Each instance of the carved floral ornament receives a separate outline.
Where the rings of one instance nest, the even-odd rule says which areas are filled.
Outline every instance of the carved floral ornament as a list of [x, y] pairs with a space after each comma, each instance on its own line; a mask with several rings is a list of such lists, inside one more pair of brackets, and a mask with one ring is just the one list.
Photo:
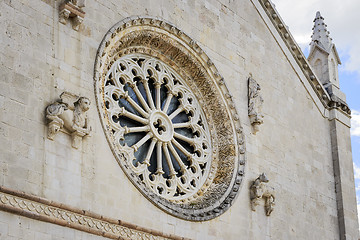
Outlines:
[[239, 190], [244, 173], [245, 157], [244, 137], [234, 103], [223, 80], [209, 58], [192, 39], [172, 25], [162, 20], [149, 17], [127, 18], [113, 26], [105, 36], [98, 50], [94, 78], [98, 109], [107, 139], [117, 161], [134, 185], [150, 200], [157, 206], [170, 214], [184, 219], [196, 221], [209, 220], [225, 212], [233, 202]]

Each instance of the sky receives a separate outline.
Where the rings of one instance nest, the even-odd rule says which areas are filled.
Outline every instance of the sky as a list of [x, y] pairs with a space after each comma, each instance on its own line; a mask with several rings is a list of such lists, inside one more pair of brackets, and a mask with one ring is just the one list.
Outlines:
[[360, 124], [360, 26], [360, 15], [357, 10], [360, 10], [360, 0], [304, 0], [300, 1], [296, 0], [271, 0], [275, 5], [277, 10], [304, 53], [306, 57], [309, 52], [309, 45], [311, 38], [313, 23], [316, 12], [320, 11], [332, 39], [332, 41], [335, 45], [340, 56], [342, 63], [339, 67], [340, 88], [346, 95], [346, 100], [352, 112], [351, 125], [351, 132], [352, 148], [357, 201], [358, 214], [360, 219]]

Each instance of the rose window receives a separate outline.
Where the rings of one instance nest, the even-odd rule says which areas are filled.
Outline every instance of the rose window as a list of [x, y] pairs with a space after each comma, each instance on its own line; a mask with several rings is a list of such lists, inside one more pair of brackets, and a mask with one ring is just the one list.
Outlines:
[[106, 75], [106, 81], [104, 89], [104, 96], [106, 112], [115, 143], [121, 151], [126, 153], [128, 157], [125, 158], [133, 172], [139, 177], [142, 182], [156, 194], [169, 200], [179, 200], [188, 198], [197, 192], [203, 185], [208, 175], [211, 162], [211, 143], [209, 129], [203, 112], [195, 96], [182, 78], [169, 66], [156, 58], [143, 54], [131, 54], [120, 58], [112, 64]]
[[[156, 206], [173, 216], [192, 221], [202, 221], [212, 219], [224, 213], [234, 202], [242, 184], [245, 166], [245, 147], [244, 136], [233, 98], [229, 91], [225, 80], [207, 55], [193, 39], [173, 25], [161, 19], [149, 17], [131, 17], [117, 23], [106, 33], [98, 49], [95, 65], [94, 74], [96, 100], [100, 118], [107, 141], [114, 157], [127, 177], [142, 194]], [[119, 188], [120, 193], [126, 190]]]

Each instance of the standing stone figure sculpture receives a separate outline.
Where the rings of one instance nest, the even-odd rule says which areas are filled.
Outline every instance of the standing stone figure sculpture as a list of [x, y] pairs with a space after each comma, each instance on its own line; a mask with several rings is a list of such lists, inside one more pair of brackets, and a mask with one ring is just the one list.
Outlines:
[[252, 124], [254, 131], [255, 135], [259, 130], [259, 125], [263, 123], [262, 105], [264, 100], [260, 94], [260, 89], [261, 91], [260, 85], [253, 79], [251, 75], [250, 76], [248, 80], [248, 114], [250, 118], [250, 123]]
[[250, 188], [250, 195], [251, 205], [252, 211], [256, 211], [255, 207], [260, 204], [259, 203], [260, 199], [264, 198], [265, 200], [265, 211], [267, 216], [271, 216], [270, 215], [274, 208], [275, 203], [274, 188], [273, 188], [264, 184], [270, 181], [269, 180], [265, 174], [266, 173], [262, 173], [252, 184]]
[[90, 134], [92, 128], [89, 126], [89, 122], [86, 111], [87, 112], [90, 106], [90, 100], [85, 97], [79, 97], [69, 93], [65, 92], [60, 95], [61, 100], [49, 105], [46, 109], [46, 118], [50, 120], [48, 124], [48, 138], [53, 140], [58, 131], [62, 131], [72, 136], [72, 146], [77, 149], [80, 145], [83, 137]]

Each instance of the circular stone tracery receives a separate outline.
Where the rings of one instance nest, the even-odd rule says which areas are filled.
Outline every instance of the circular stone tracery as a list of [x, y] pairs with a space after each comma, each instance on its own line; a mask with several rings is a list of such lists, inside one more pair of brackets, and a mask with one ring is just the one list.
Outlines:
[[209, 220], [223, 213], [231, 206], [239, 192], [244, 173], [245, 159], [245, 151], [244, 136], [234, 103], [224, 82], [213, 63], [197, 44], [188, 36], [174, 26], [162, 20], [149, 17], [127, 18], [113, 26], [105, 36], [98, 50], [94, 75], [97, 104], [106, 137], [117, 161], [128, 177], [141, 193], [161, 209], [173, 215], [187, 220], [198, 221]]
[[150, 123], [150, 127], [152, 134], [156, 137], [158, 141], [167, 142], [168, 142], [173, 138], [174, 132], [174, 128], [172, 123], [168, 116], [162, 111], [154, 111], [151, 115], [149, 119]]
[[211, 152], [210, 135], [204, 115], [195, 97], [178, 74], [168, 66], [155, 58], [142, 54], [131, 54], [120, 58], [112, 65], [106, 76], [107, 81], [104, 89], [105, 104], [111, 129], [120, 150], [128, 152], [132, 157], [128, 160], [131, 168], [153, 192], [162, 197], [171, 200], [180, 200], [185, 199], [195, 194], [203, 184], [208, 174], [211, 158]]

